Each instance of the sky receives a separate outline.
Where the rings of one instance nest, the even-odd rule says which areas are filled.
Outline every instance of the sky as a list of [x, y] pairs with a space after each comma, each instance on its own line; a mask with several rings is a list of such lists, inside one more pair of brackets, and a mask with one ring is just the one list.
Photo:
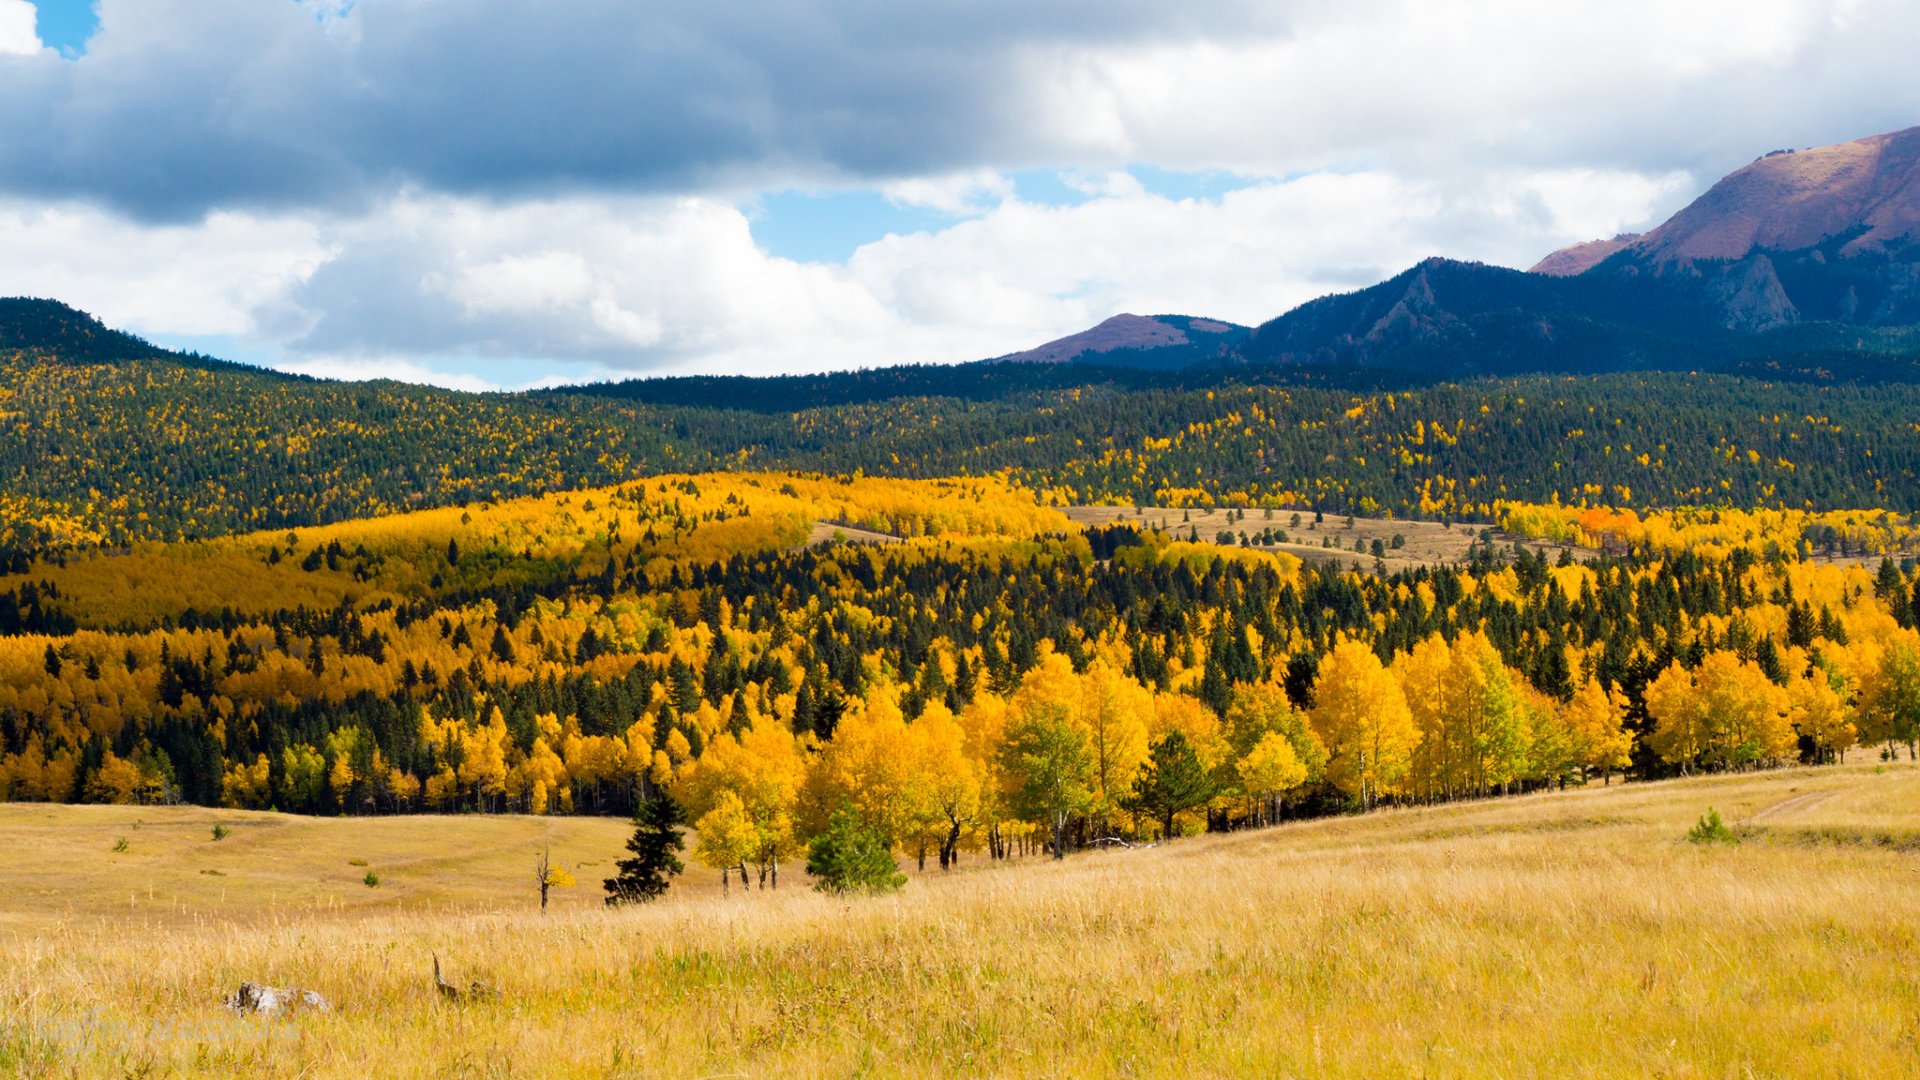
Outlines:
[[56, 297], [161, 344], [328, 377], [404, 379], [477, 390], [685, 373], [770, 373], [978, 359], [1028, 348], [1122, 312], [1192, 314], [1256, 324], [1316, 296], [1370, 285], [1432, 254], [1524, 268], [1559, 245], [1653, 226], [1727, 172], [1772, 149], [1829, 143], [1920, 124], [1920, 81], [1910, 76], [1920, 8], [1906, 0], [1485, 0], [1440, 4], [1417, 0], [1049, 0], [731, 0], [0, 0], [0, 294]]

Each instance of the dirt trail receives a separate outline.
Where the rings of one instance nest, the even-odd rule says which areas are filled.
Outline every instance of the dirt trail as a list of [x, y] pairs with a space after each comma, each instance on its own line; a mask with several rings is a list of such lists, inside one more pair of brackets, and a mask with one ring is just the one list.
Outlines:
[[1777, 802], [1763, 808], [1747, 819], [1748, 824], [1764, 823], [1803, 812], [1824, 803], [1847, 789], [1832, 789], [1802, 793]]

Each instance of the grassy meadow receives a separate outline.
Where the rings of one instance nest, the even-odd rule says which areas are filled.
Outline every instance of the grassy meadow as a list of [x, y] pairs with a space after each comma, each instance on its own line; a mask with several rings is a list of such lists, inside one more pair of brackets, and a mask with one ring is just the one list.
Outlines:
[[[695, 869], [652, 907], [606, 911], [597, 888], [625, 838], [621, 821], [505, 817], [313, 819], [201, 809], [0, 805], [0, 1064], [0, 1074], [28, 1076], [831, 1076], [862, 1075], [1663, 1076], [1920, 1076], [1920, 768], [1901, 763], [1786, 770], [1606, 787], [1327, 820], [1109, 852], [915, 875], [897, 897], [834, 899], [808, 891], [795, 867], [779, 891], [722, 896], [712, 873]], [[233, 1018], [219, 1002], [241, 979], [316, 989], [335, 1010], [288, 1019]], [[581, 880], [541, 916], [532, 887], [532, 859], [543, 844]], [[430, 982], [435, 952], [455, 980], [482, 979], [501, 991], [496, 1001], [442, 1003]], [[1743, 839], [1738, 845], [1690, 845], [1684, 835], [1711, 804]]]

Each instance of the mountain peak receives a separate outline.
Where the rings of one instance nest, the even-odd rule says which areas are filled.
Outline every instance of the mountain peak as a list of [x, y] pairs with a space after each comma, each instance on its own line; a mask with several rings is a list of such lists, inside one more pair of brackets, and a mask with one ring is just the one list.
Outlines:
[[1223, 357], [1247, 332], [1247, 328], [1218, 320], [1178, 315], [1141, 316], [1124, 312], [1109, 318], [1089, 329], [1048, 342], [1037, 347], [997, 358], [995, 362], [1032, 363], [1057, 363], [1078, 362], [1113, 366], [1182, 367]]
[[1638, 240], [1641, 233], [1622, 233], [1612, 238], [1583, 242], [1555, 251], [1530, 268], [1528, 272], [1557, 276], [1570, 276], [1582, 273]]
[[1574, 245], [1552, 253], [1533, 267], [1532, 272], [1561, 276], [1581, 274], [1623, 250], [1633, 251], [1636, 261], [1657, 268], [1702, 262], [1740, 260], [1760, 249], [1798, 252], [1841, 240], [1835, 255], [1896, 254], [1920, 241], [1920, 126], [1810, 149], [1773, 151], [1728, 175], [1670, 219], [1644, 236], [1628, 235]]
[[1725, 177], [1694, 202], [1633, 246], [1650, 261], [1659, 264], [1699, 260], [1740, 259], [1759, 248], [1786, 250], [1813, 248], [1833, 238], [1850, 235], [1838, 253], [1844, 255], [1890, 251], [1920, 238], [1920, 126], [1828, 146], [1770, 153]]

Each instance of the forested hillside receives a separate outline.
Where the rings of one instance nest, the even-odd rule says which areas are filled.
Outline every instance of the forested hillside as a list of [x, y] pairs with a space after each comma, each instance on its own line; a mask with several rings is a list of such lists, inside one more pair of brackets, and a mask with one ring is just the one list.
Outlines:
[[[993, 480], [907, 481], [767, 473], [659, 477], [612, 488], [304, 529], [80, 555], [0, 581], [0, 799], [189, 802], [329, 813], [430, 810], [626, 811], [646, 792], [670, 791], [702, 821], [703, 859], [773, 868], [847, 803], [896, 845], [922, 856], [1074, 843], [1118, 829], [1140, 835], [1392, 800], [1436, 800], [1607, 776], [1836, 758], [1858, 742], [1910, 745], [1920, 738], [1913, 520], [1882, 512], [1635, 515], [1522, 504], [1499, 507], [1513, 530], [1618, 551], [1587, 566], [1481, 540], [1463, 564], [1380, 573], [1310, 566], [1256, 546], [1199, 542], [1121, 523], [1083, 534], [1031, 493]], [[1817, 544], [1888, 554], [1877, 569], [1802, 560]], [[816, 521], [895, 539], [891, 543], [804, 545]]]
[[351, 384], [291, 379], [246, 369], [198, 367], [167, 357], [72, 364], [40, 351], [0, 354], [0, 565], [16, 565], [36, 551], [291, 527], [604, 484], [663, 470], [793, 468], [914, 477], [1005, 474], [1057, 503], [1252, 504], [1487, 521], [1500, 498], [1641, 507], [1701, 503], [1781, 507], [1920, 506], [1915, 433], [1920, 387], [1662, 374], [1491, 379], [1417, 386], [1365, 375], [1271, 369], [1177, 373], [1106, 372], [1069, 365], [1006, 365], [967, 369], [906, 369], [772, 381], [686, 380], [540, 394], [476, 395], [390, 383]]

